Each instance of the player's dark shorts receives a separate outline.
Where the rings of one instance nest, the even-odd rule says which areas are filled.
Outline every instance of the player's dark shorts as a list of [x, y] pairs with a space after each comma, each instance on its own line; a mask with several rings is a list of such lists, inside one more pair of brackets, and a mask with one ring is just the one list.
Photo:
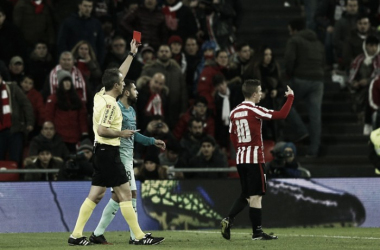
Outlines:
[[257, 164], [238, 164], [237, 167], [238, 172], [240, 177], [240, 181], [243, 195], [246, 197], [257, 195], [265, 195], [266, 191], [266, 178], [264, 170], [264, 163], [261, 163]]
[[109, 187], [114, 187], [122, 185], [128, 181], [125, 168], [121, 161], [120, 156], [119, 147], [102, 144], [97, 144], [95, 151], [93, 163], [94, 169], [94, 173], [92, 179], [92, 185], [96, 186]]

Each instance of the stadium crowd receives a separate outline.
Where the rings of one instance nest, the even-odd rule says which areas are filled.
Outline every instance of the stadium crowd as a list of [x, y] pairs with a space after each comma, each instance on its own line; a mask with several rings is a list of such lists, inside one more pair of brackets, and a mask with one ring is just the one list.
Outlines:
[[[317, 96], [311, 98], [309, 115], [313, 125], [306, 129], [293, 107], [286, 122], [294, 125], [299, 133], [294, 142], [310, 137], [308, 156], [317, 157], [320, 140], [320, 122], [324, 72], [333, 70], [333, 75], [341, 76], [343, 86], [352, 93], [352, 105], [364, 127], [362, 132], [367, 135], [380, 126], [380, 76], [379, 33], [377, 27], [380, 23], [378, 2], [353, 0], [321, 0], [311, 12], [313, 17], [306, 27], [298, 20], [289, 23], [291, 36], [285, 49], [286, 66], [282, 68], [270, 47], [255, 43], [255, 49], [247, 42], [235, 38], [241, 24], [243, 11], [240, 0], [87, 0], [69, 1], [47, 0], [7, 0], [0, 3], [0, 86], [2, 94], [0, 120], [0, 160], [8, 159], [17, 162], [19, 168], [61, 168], [58, 175], [44, 174], [26, 175], [25, 180], [86, 180], [92, 178], [91, 161], [94, 135], [92, 129], [93, 95], [101, 89], [101, 78], [105, 69], [119, 67], [129, 53], [128, 45], [134, 31], [140, 31], [142, 44], [126, 78], [135, 81], [138, 92], [136, 110], [138, 127], [143, 135], [166, 141], [167, 151], [161, 151], [153, 146], [135, 148], [136, 177], [142, 179], [193, 178], [226, 178], [226, 173], [171, 173], [166, 170], [173, 168], [219, 168], [233, 166], [235, 153], [228, 134], [230, 111], [244, 99], [240, 89], [245, 79], [261, 79], [263, 95], [260, 105], [269, 109], [278, 109], [285, 101], [283, 95], [287, 81], [291, 79], [301, 86], [294, 89], [295, 97], [299, 93], [319, 92]], [[278, 142], [284, 141], [283, 129], [285, 125], [283, 121], [264, 121], [263, 139]], [[297, 46], [314, 46], [308, 56], [296, 55]], [[315, 81], [322, 87], [317, 90], [304, 88]], [[297, 60], [305, 63], [297, 65]]]

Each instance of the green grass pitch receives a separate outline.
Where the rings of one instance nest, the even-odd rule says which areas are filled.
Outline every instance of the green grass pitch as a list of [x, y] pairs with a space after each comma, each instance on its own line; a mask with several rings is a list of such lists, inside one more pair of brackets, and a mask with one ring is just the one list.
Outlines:
[[[320, 249], [327, 250], [334, 249], [339, 250], [356, 249], [354, 250], [366, 249], [371, 250], [380, 249], [380, 228], [279, 228], [264, 229], [268, 233], [273, 233], [279, 237], [279, 240], [265, 241], [252, 241], [249, 229], [232, 229], [231, 234], [231, 240], [228, 241], [222, 238], [219, 230], [179, 231], [155, 231], [152, 235], [162, 236], [166, 238], [162, 244], [154, 246], [134, 246], [128, 244], [129, 232], [106, 232], [105, 235], [108, 241], [114, 243], [114, 245], [99, 245], [84, 247], [94, 250], [100, 249], [105, 250], [118, 250], [146, 248], [153, 249], [192, 249], [196, 250], [209, 249], [216, 250], [231, 249], [236, 250], [240, 249], [287, 250], [315, 250]], [[84, 248], [80, 246], [68, 246], [67, 241], [70, 233], [4, 233], [0, 235], [0, 249], [30, 250], [55, 250]], [[86, 231], [85, 236], [89, 237], [91, 233]]]

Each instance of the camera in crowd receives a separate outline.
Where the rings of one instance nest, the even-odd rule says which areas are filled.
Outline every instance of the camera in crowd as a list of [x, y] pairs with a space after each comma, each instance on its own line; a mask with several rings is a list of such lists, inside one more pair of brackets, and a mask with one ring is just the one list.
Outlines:
[[275, 152], [274, 157], [277, 159], [286, 159], [294, 156], [294, 153], [292, 152], [287, 151], [283, 151], [281, 152]]
[[76, 154], [72, 154], [67, 158], [63, 168], [61, 172], [60, 170], [59, 177], [59, 179], [64, 180], [84, 180], [91, 179], [93, 169], [91, 161], [88, 160], [83, 152], [79, 152]]

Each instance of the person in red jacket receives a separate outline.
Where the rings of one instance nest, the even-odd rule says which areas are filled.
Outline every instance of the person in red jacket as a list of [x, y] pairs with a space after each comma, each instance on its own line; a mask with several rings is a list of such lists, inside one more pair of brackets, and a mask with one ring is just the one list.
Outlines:
[[81, 100], [81, 96], [79, 96], [75, 90], [70, 73], [63, 70], [57, 71], [58, 85], [56, 93], [49, 96], [47, 100], [45, 110], [46, 110], [45, 117], [45, 121], [51, 121], [55, 125], [56, 131], [62, 138], [70, 152], [75, 153], [76, 151], [76, 144], [80, 141], [81, 137], [88, 135], [87, 112], [85, 103]]
[[20, 84], [20, 86], [30, 102], [32, 106], [35, 119], [34, 129], [28, 135], [29, 139], [37, 135], [41, 129], [44, 121], [44, 104], [42, 94], [35, 89], [34, 86], [34, 79], [33, 77], [29, 75], [25, 75], [22, 80]]
[[200, 96], [194, 101], [194, 105], [184, 114], [180, 117], [180, 119], [174, 129], [173, 133], [175, 137], [179, 140], [181, 139], [188, 129], [188, 124], [191, 118], [196, 117], [194, 118], [199, 118], [204, 121], [204, 132], [214, 137], [215, 133], [215, 123], [214, 118], [211, 113], [207, 106], [208, 106], [208, 102], [206, 98], [202, 96]]
[[223, 50], [216, 51], [215, 62], [205, 66], [199, 78], [199, 81], [197, 87], [197, 94], [206, 97], [208, 102], [208, 106], [211, 110], [215, 111], [214, 96], [215, 90], [213, 84], [213, 77], [218, 74], [224, 74], [227, 68], [228, 64], [228, 56], [227, 52]]

